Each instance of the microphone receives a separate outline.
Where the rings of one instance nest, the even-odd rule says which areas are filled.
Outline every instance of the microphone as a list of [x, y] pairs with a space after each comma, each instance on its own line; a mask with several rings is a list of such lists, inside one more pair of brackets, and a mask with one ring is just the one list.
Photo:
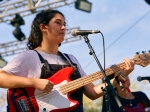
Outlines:
[[138, 76], [137, 79], [139, 81], [146, 80], [150, 81], [150, 76], [144, 77]]
[[98, 30], [81, 30], [73, 29], [71, 32], [71, 34], [72, 36], [83, 35], [81, 36], [91, 34], [100, 33], [100, 31]]

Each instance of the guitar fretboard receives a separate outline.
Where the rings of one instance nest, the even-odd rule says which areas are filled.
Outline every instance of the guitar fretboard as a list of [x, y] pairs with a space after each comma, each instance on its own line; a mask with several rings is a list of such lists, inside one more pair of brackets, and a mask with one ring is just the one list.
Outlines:
[[[60, 91], [64, 94], [68, 93], [69, 92], [77, 89], [85, 85], [95, 81], [99, 79], [102, 79], [104, 77], [102, 72], [100, 71], [94, 73], [83, 77], [67, 83], [68, 84], [61, 85], [60, 87]], [[105, 69], [105, 74], [108, 76], [120, 70], [121, 69], [125, 69], [126, 66], [124, 62], [117, 65], [113, 66], [112, 66], [109, 68]]]

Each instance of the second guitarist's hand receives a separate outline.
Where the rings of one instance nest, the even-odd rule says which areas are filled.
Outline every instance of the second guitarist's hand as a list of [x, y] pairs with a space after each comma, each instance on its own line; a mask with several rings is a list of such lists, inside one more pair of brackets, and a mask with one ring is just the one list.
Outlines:
[[[127, 77], [134, 69], [134, 63], [131, 59], [127, 58], [125, 58], [124, 61], [126, 66], [124, 70], [121, 70], [115, 73], [114, 77], [118, 76], [121, 71], [123, 75]], [[114, 78], [112, 80], [114, 86], [118, 85], [118, 84]]]
[[134, 61], [130, 60], [132, 59], [126, 58], [125, 57], [124, 61], [126, 65], [126, 67], [124, 71], [122, 71], [125, 76], [128, 76], [134, 69]]

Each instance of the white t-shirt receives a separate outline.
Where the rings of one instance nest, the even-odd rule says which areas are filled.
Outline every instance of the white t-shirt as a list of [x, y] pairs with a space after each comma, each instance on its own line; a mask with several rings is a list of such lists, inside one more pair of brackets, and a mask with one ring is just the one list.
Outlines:
[[[16, 57], [3, 68], [2, 70], [6, 71], [8, 73], [13, 74], [18, 76], [29, 77], [39, 78], [41, 74], [41, 69], [43, 65], [40, 60], [38, 55], [36, 51], [32, 50], [27, 50], [29, 51], [26, 51], [20, 54]], [[43, 58], [48, 61], [49, 64], [55, 64], [59, 63], [61, 65], [67, 65], [65, 61], [63, 60], [61, 56], [57, 56], [57, 55], [50, 54], [43, 52], [38, 51]], [[81, 77], [86, 75], [86, 74], [81, 67], [81, 66], [76, 58], [72, 55], [68, 54], [68, 55], [72, 61], [72, 62], [77, 64], [78, 69], [81, 75]]]

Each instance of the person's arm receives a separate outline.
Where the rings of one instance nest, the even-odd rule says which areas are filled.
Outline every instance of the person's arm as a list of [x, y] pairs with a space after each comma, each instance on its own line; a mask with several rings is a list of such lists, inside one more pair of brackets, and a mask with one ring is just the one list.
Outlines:
[[8, 73], [2, 70], [0, 72], [0, 88], [12, 88], [27, 87], [32, 87], [36, 88], [45, 92], [47, 92], [51, 91], [53, 87], [53, 83], [46, 79], [30, 78], [23, 77], [19, 76], [16, 76], [12, 74], [8, 74]]
[[92, 100], [94, 100], [102, 96], [103, 96], [103, 92], [101, 88], [103, 88], [101, 87], [105, 88], [105, 83], [99, 84], [101, 85], [94, 86], [94, 84], [92, 83], [85, 85], [84, 88], [85, 89], [84, 94], [89, 98]]
[[12, 60], [3, 68], [0, 71], [0, 88], [11, 88], [28, 87], [32, 87], [36, 88], [45, 92], [47, 92], [51, 91], [53, 87], [53, 83], [49, 81], [46, 79], [40, 79], [38, 78], [40, 73], [40, 71], [38, 71], [40, 68], [40, 64], [39, 66], [40, 61], [36, 52], [31, 50], [30, 50], [22, 53], [17, 56]]

